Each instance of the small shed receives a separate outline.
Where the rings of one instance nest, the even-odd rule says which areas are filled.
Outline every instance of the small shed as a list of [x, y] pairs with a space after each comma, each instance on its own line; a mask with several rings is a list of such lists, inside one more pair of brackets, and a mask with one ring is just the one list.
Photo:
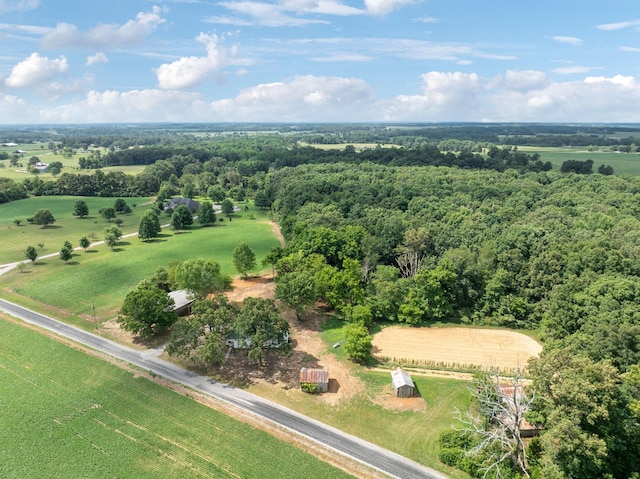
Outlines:
[[397, 397], [413, 397], [415, 393], [415, 386], [409, 374], [400, 368], [397, 368], [391, 372], [392, 381]]
[[329, 371], [326, 369], [301, 368], [300, 372], [300, 381], [301, 387], [304, 391], [304, 384], [315, 384], [317, 388], [318, 392], [327, 392], [329, 383]]
[[174, 300], [174, 304], [173, 309], [177, 315], [182, 316], [189, 314], [191, 305], [195, 301], [189, 294], [187, 290], [176, 290], [168, 293], [169, 297], [170, 297]]

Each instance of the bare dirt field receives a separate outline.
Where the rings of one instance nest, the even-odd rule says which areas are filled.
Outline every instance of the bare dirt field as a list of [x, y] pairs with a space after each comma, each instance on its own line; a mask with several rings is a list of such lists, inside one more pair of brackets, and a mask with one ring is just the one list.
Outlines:
[[498, 370], [512, 370], [519, 367], [524, 367], [530, 357], [538, 356], [543, 347], [526, 335], [514, 331], [464, 328], [413, 328], [392, 326], [384, 329], [373, 337], [373, 355], [377, 358], [387, 358], [395, 362], [415, 361], [418, 366], [421, 362], [428, 367], [439, 364], [460, 365], [475, 365], [484, 368], [498, 368]]

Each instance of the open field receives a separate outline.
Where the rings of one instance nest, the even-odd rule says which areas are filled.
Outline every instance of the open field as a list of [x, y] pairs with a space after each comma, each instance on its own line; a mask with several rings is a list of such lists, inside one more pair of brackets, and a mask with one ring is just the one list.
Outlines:
[[0, 403], [2, 407], [2, 426], [0, 430], [0, 476], [4, 478], [77, 478], [81, 477], [108, 478], [162, 478], [171, 477], [192, 478], [284, 478], [317, 477], [345, 478], [349, 476], [293, 446], [150, 381], [6, 320], [0, 320]]
[[397, 326], [392, 326], [383, 329], [373, 337], [373, 356], [380, 358], [387, 358], [394, 363], [434, 365], [472, 365], [487, 369], [493, 368], [499, 371], [508, 371], [526, 366], [528, 359], [539, 355], [542, 349], [541, 345], [531, 338], [515, 331], [505, 330], [462, 328], [413, 328]]
[[[232, 250], [242, 242], [247, 242], [256, 255], [258, 266], [264, 255], [280, 244], [270, 225], [260, 214], [251, 212], [235, 214], [232, 223], [227, 220], [214, 226], [206, 228], [195, 226], [176, 235], [169, 230], [163, 230], [160, 237], [150, 242], [142, 242], [135, 236], [122, 239], [113, 252], [105, 245], [91, 246], [87, 252], [77, 250], [67, 265], [56, 256], [38, 259], [35, 264], [28, 264], [23, 272], [15, 270], [0, 276], [0, 289], [6, 298], [83, 327], [92, 327], [94, 322], [93, 304], [98, 322], [115, 317], [124, 297], [140, 280], [152, 276], [158, 267], [168, 267], [171, 262], [200, 257], [215, 260], [220, 264], [222, 272], [231, 275], [236, 275], [232, 260]], [[46, 247], [44, 253], [55, 253], [57, 249]], [[77, 239], [73, 236], [68, 239], [77, 244]], [[25, 257], [21, 254], [13, 260], [21, 260]], [[123, 224], [123, 233], [127, 231]]]
[[594, 174], [600, 165], [609, 165], [613, 167], [615, 175], [621, 175], [626, 174], [634, 176], [640, 175], [640, 155], [610, 152], [589, 152], [583, 147], [569, 147], [565, 148], [555, 147], [550, 147], [546, 148], [536, 147], [519, 146], [518, 150], [528, 154], [538, 153], [543, 162], [551, 162], [555, 170], [559, 170], [563, 162], [569, 160], [573, 160], [584, 161], [590, 159], [594, 162], [593, 168]]
[[[438, 459], [437, 440], [440, 433], [449, 430], [455, 422], [455, 409], [467, 410], [470, 404], [469, 381], [455, 379], [412, 375], [421, 397], [411, 398], [396, 398], [391, 384], [390, 373], [359, 366], [344, 357], [344, 347], [332, 348], [336, 341], [344, 344], [347, 323], [336, 319], [327, 320], [325, 315], [308, 315], [301, 323], [288, 314], [294, 351], [286, 358], [272, 358], [273, 366], [250, 376], [244, 385], [248, 390], [350, 433], [394, 451], [428, 466], [444, 472], [454, 479], [468, 478], [466, 474], [442, 464]], [[298, 375], [300, 367], [321, 367], [329, 369], [330, 383], [328, 393], [312, 396], [301, 392], [298, 385]]]
[[[47, 197], [33, 197], [0, 205], [0, 234], [3, 240], [0, 244], [0, 264], [24, 260], [24, 252], [27, 246], [32, 245], [44, 244], [44, 249], [37, 247], [40, 256], [59, 251], [65, 241], [70, 241], [76, 248], [80, 237], [94, 233], [99, 241], [104, 237], [103, 231], [105, 227], [112, 225], [99, 215], [98, 211], [104, 207], [113, 207], [117, 198], [49, 196]], [[124, 198], [128, 205], [132, 207], [132, 214], [116, 216], [124, 221], [120, 228], [123, 234], [137, 232], [140, 219], [152, 198]], [[26, 218], [33, 216], [40, 209], [50, 209], [57, 222], [45, 228], [27, 223]], [[84, 200], [89, 209], [89, 216], [83, 218], [73, 217], [74, 204], [78, 200]], [[22, 220], [19, 227], [14, 224], [15, 219]]]

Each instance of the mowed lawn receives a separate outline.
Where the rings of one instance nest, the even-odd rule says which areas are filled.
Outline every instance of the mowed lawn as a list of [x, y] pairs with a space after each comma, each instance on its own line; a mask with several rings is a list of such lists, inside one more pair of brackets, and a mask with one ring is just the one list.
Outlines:
[[[35, 264], [28, 263], [22, 272], [17, 269], [0, 276], [0, 287], [3, 297], [24, 304], [53, 316], [84, 327], [90, 327], [93, 323], [94, 304], [98, 321], [115, 317], [126, 294], [141, 280], [152, 276], [159, 267], [168, 268], [171, 262], [181, 262], [193, 258], [203, 258], [213, 260], [220, 264], [222, 272], [232, 276], [237, 274], [232, 261], [233, 249], [243, 242], [247, 242], [256, 255], [259, 271], [261, 259], [272, 249], [278, 246], [279, 242], [266, 218], [253, 211], [235, 214], [232, 221], [217, 222], [215, 226], [204, 228], [197, 225], [177, 234], [167, 228], [163, 230], [160, 237], [149, 242], [140, 241], [136, 235], [122, 239], [113, 251], [105, 245], [91, 246], [87, 252], [75, 251], [72, 259], [66, 265], [56, 254], [50, 258], [39, 258]], [[44, 254], [52, 251], [47, 247]]]
[[[76, 247], [81, 237], [95, 234], [98, 240], [103, 240], [105, 227], [115, 224], [108, 222], [98, 214], [100, 209], [114, 206], [116, 198], [76, 197], [62, 196], [33, 197], [0, 205], [0, 235], [3, 239], [0, 243], [0, 264], [24, 260], [24, 252], [29, 245], [36, 246], [40, 255], [44, 255], [59, 251], [66, 240]], [[132, 214], [117, 215], [123, 222], [120, 228], [123, 233], [137, 232], [140, 218], [149, 205], [151, 198], [123, 198], [132, 209]], [[39, 209], [49, 209], [56, 220], [54, 224], [44, 228], [28, 223], [26, 219], [33, 216]], [[85, 201], [89, 209], [89, 216], [83, 218], [73, 217], [74, 205], [77, 200]], [[16, 219], [21, 221], [20, 227], [13, 224]], [[45, 248], [39, 248], [37, 244], [43, 244]]]
[[183, 478], [345, 478], [349, 476], [293, 446], [154, 383], [2, 318], [0, 322], [0, 448], [0, 477], [7, 479], [53, 478]]

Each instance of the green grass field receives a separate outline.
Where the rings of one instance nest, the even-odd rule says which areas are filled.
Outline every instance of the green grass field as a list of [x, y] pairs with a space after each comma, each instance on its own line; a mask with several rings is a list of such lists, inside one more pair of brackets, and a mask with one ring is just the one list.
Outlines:
[[518, 150], [528, 154], [538, 153], [543, 162], [551, 161], [554, 169], [559, 170], [563, 162], [569, 160], [573, 160], [584, 161], [590, 159], [594, 161], [593, 171], [597, 172], [598, 167], [602, 165], [609, 165], [613, 167], [615, 175], [629, 175], [636, 176], [640, 175], [640, 155], [609, 152], [592, 152], [586, 151], [584, 147], [574, 147], [560, 148], [552, 147], [546, 148], [519, 146]]
[[333, 408], [320, 399], [310, 396], [297, 397], [284, 394], [273, 395], [273, 389], [259, 385], [250, 386], [249, 390], [357, 436], [445, 473], [453, 479], [467, 479], [467, 474], [443, 464], [438, 460], [438, 438], [441, 433], [450, 429], [456, 423], [455, 410], [467, 411], [470, 404], [469, 381], [429, 377], [412, 374], [412, 378], [426, 405], [426, 411], [403, 411], [386, 409], [378, 403], [376, 399], [390, 395], [390, 373], [376, 370], [350, 363], [345, 356], [343, 347], [332, 348], [337, 341], [344, 345], [346, 324], [338, 319], [329, 319], [323, 327], [322, 337], [329, 353], [341, 361], [351, 365], [351, 373], [359, 377], [365, 384], [365, 391]]
[[[159, 238], [149, 242], [142, 242], [135, 236], [122, 239], [113, 252], [103, 244], [89, 248], [87, 252], [77, 250], [67, 265], [56, 256], [38, 259], [35, 264], [29, 264], [21, 271], [17, 269], [0, 276], [0, 285], [4, 297], [80, 326], [89, 327], [93, 324], [93, 304], [99, 321], [109, 319], [116, 315], [126, 294], [142, 279], [152, 276], [158, 267], [167, 267], [173, 261], [181, 262], [191, 258], [200, 257], [215, 260], [220, 264], [222, 272], [232, 276], [237, 274], [232, 261], [232, 251], [241, 242], [247, 242], [256, 255], [258, 268], [263, 257], [279, 244], [264, 216], [252, 210], [236, 214], [232, 222], [226, 220], [206, 229], [194, 224], [189, 230], [174, 234], [170, 229], [164, 229]], [[61, 220], [57, 240], [43, 239], [45, 250], [40, 254], [57, 253], [66, 238], [76, 245], [81, 233], [72, 229]], [[27, 244], [37, 244], [42, 236], [24, 236], [31, 239], [23, 242], [16, 260], [24, 259], [23, 251]], [[138, 222], [131, 218], [121, 227], [124, 233], [131, 230], [137, 232]], [[40, 235], [44, 230], [34, 226], [26, 226], [9, 230], [27, 230]], [[69, 218], [69, 222], [74, 224], [94, 221]], [[66, 228], [74, 232], [67, 235], [59, 232]], [[107, 223], [101, 219], [99, 232]], [[141, 214], [143, 208], [139, 207], [134, 210]]]
[[[55, 161], [61, 162], [63, 166], [61, 173], [86, 174], [89, 175], [93, 174], [96, 170], [84, 169], [79, 169], [78, 161], [82, 156], [87, 157], [89, 153], [79, 152], [75, 154], [70, 158], [65, 158], [61, 153], [55, 154], [48, 148], [47, 144], [21, 144], [15, 147], [0, 147], [0, 152], [6, 152], [10, 154], [14, 151], [19, 150], [26, 151], [21, 156], [17, 162], [23, 166], [11, 167], [9, 160], [0, 161], [0, 176], [18, 181], [33, 175], [25, 172], [31, 157], [36, 156], [41, 162], [49, 164]], [[129, 166], [108, 167], [100, 169], [106, 173], [113, 171], [120, 171], [126, 174], [136, 175], [144, 169], [145, 165], [133, 165]], [[49, 180], [54, 179], [54, 176], [47, 172], [38, 173], [38, 177], [44, 180]], [[102, 154], [105, 154], [108, 150], [102, 149]]]
[[293, 446], [143, 378], [8, 321], [0, 319], [0, 403], [2, 410], [0, 433], [0, 476], [7, 479], [74, 478], [224, 478], [345, 478], [349, 476]]
[[[99, 215], [98, 211], [104, 207], [113, 207], [116, 198], [51, 196], [46, 197], [33, 197], [0, 205], [0, 234], [4, 240], [0, 244], [0, 265], [25, 259], [24, 252], [27, 246], [32, 245], [44, 244], [44, 249], [38, 248], [40, 256], [59, 251], [66, 240], [70, 242], [76, 247], [80, 237], [94, 233], [98, 240], [102, 240], [104, 228], [115, 223], [109, 223]], [[129, 215], [117, 215], [123, 222], [120, 228], [124, 234], [137, 232], [140, 218], [152, 198], [124, 198], [129, 206], [137, 205]], [[26, 218], [32, 217], [39, 209], [48, 208], [56, 219], [55, 223], [45, 228], [27, 223]], [[89, 216], [81, 219], [73, 216], [74, 202], [79, 199], [85, 201], [89, 208]], [[15, 219], [22, 220], [19, 227], [14, 224]]]

